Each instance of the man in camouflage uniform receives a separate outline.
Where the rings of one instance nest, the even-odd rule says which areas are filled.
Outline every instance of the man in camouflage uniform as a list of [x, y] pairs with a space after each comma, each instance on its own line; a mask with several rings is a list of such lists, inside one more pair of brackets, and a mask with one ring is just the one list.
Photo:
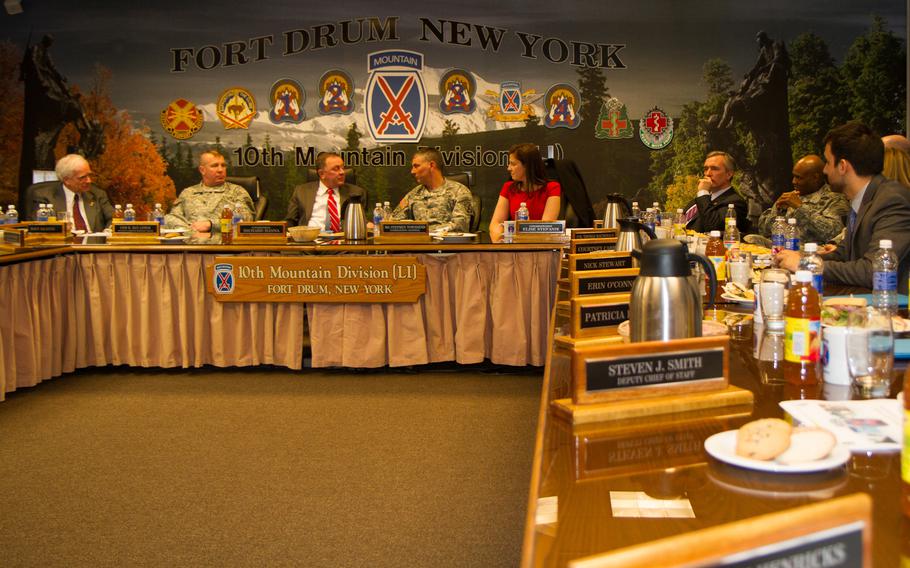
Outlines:
[[220, 220], [224, 206], [228, 205], [234, 213], [240, 203], [239, 211], [244, 221], [253, 220], [253, 204], [248, 192], [240, 186], [226, 181], [227, 169], [225, 158], [216, 151], [208, 151], [201, 154], [199, 169], [202, 176], [201, 183], [188, 187], [181, 192], [169, 212], [165, 217], [166, 228], [188, 228], [193, 231], [192, 240], [199, 243], [221, 243]]
[[400, 202], [391, 215], [394, 220], [412, 220], [429, 221], [430, 231], [466, 232], [469, 228], [472, 211], [472, 195], [469, 189], [461, 184], [445, 178], [443, 174], [443, 161], [440, 153], [436, 149], [428, 148], [419, 151], [413, 156], [411, 172], [419, 185], [410, 191]]
[[[755, 227], [762, 237], [770, 237], [773, 223], [776, 217], [795, 218], [801, 234], [801, 243], [814, 242], [822, 245], [837, 235], [844, 228], [843, 219], [849, 212], [848, 200], [840, 193], [833, 192], [828, 186], [823, 172], [824, 162], [818, 155], [808, 155], [798, 160], [792, 171], [792, 184], [795, 191], [783, 193], [771, 208], [762, 213]], [[750, 235], [745, 240], [759, 244], [764, 244]]]

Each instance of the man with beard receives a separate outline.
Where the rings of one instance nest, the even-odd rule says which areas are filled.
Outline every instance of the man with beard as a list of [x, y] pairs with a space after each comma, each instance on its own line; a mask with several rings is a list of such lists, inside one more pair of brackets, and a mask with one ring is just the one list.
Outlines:
[[[910, 270], [910, 190], [897, 182], [883, 177], [884, 144], [865, 124], [854, 121], [832, 129], [825, 137], [825, 163], [824, 172], [833, 191], [841, 193], [851, 202], [845, 238], [835, 250], [824, 257], [824, 279], [865, 288], [872, 288], [874, 255], [881, 239], [890, 239], [899, 262], [898, 275], [898, 288], [901, 293], [907, 293]], [[798, 268], [799, 253], [795, 251], [783, 251], [774, 257], [777, 264], [793, 272]]]

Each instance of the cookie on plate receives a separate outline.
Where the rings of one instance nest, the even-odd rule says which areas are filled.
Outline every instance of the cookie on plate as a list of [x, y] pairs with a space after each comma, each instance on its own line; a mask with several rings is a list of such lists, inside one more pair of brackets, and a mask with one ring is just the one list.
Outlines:
[[830, 431], [818, 428], [794, 428], [790, 437], [790, 447], [774, 459], [780, 463], [789, 465], [814, 461], [827, 457], [836, 445], [836, 438]]
[[771, 418], [773, 419], [762, 419], [745, 424], [737, 432], [736, 454], [740, 456], [764, 461], [773, 459], [786, 451], [790, 445], [791, 425], [783, 420]]

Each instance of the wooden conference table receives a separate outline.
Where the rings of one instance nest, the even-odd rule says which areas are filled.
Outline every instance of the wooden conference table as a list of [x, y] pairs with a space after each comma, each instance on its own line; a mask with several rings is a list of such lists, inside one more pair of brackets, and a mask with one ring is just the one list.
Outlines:
[[[900, 512], [900, 453], [854, 454], [847, 466], [829, 472], [789, 475], [755, 472], [726, 465], [709, 457], [702, 447], [706, 438], [759, 417], [783, 417], [778, 401], [801, 398], [849, 399], [848, 387], [800, 387], [777, 383], [755, 358], [751, 319], [742, 325], [731, 327], [731, 383], [754, 392], [754, 406], [728, 407], [717, 411], [649, 417], [619, 423], [575, 426], [550, 411], [550, 400], [571, 397], [571, 379], [567, 353], [558, 348], [551, 351], [545, 372], [521, 562], [524, 567], [563, 567], [573, 560], [667, 537], [858, 492], [867, 492], [873, 499], [873, 554], [875, 567], [906, 566], [910, 561], [910, 523]], [[659, 517], [674, 512], [647, 498], [662, 500], [687, 499], [694, 514], [691, 518]], [[903, 369], [896, 371], [891, 395], [899, 391]], [[557, 330], [567, 324], [558, 314], [554, 319]], [[725, 314], [706, 312], [706, 317], [722, 320]], [[735, 306], [719, 306], [725, 310], [746, 311]]]
[[[449, 361], [467, 364], [488, 360], [502, 365], [544, 365], [562, 246], [551, 244], [346, 244], [334, 241], [317, 245], [78, 245], [33, 247], [0, 256], [0, 401], [7, 393], [80, 368], [109, 365], [171, 368], [176, 367], [278, 365], [298, 370], [304, 366], [304, 345], [309, 343], [313, 367], [356, 367], [406, 366]], [[206, 268], [217, 257], [240, 255], [324, 255], [412, 255], [427, 268], [426, 293], [414, 304], [221, 303], [207, 292]]]

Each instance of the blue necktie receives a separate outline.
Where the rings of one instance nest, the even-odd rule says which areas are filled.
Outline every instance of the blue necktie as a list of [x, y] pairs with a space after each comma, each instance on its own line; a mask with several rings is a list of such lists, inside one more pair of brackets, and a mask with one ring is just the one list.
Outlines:
[[851, 208], [850, 210], [849, 217], [849, 231], [852, 235], [854, 229], [857, 216], [856, 211]]

